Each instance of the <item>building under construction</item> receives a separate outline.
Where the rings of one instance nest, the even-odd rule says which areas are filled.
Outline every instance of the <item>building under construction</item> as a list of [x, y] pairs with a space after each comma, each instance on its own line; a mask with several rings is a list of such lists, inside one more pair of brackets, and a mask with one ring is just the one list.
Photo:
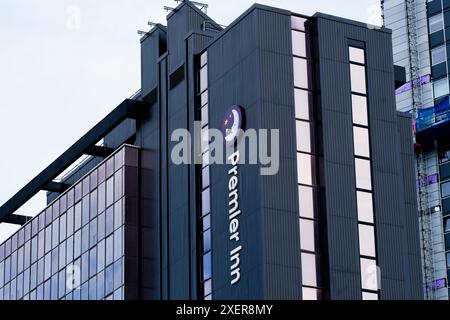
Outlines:
[[449, 296], [448, 285], [450, 262], [450, 154], [449, 82], [450, 22], [450, 0], [387, 0], [381, 2], [385, 27], [392, 29], [394, 64], [406, 67], [406, 84], [396, 90], [397, 106], [398, 111], [410, 112], [415, 117], [414, 130], [417, 167], [417, 183], [423, 271], [424, 277], [423, 282], [424, 294], [427, 299], [447, 300]]

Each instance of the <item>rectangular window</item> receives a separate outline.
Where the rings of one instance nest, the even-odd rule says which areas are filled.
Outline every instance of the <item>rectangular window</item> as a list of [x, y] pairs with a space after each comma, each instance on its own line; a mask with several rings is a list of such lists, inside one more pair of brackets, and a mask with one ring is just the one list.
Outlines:
[[300, 238], [301, 250], [309, 251], [312, 252], [316, 252], [317, 246], [316, 241], [317, 227], [316, 222], [312, 221], [313, 220], [300, 219]]
[[301, 186], [300, 184], [299, 189], [299, 204], [300, 216], [306, 218], [312, 219], [316, 218], [315, 214], [317, 207], [316, 193], [314, 189], [311, 187]]
[[307, 20], [307, 19], [301, 17], [293, 16], [292, 15], [291, 21], [291, 25], [292, 29], [298, 30], [301, 31], [305, 31], [305, 24]]
[[364, 256], [372, 257], [376, 257], [375, 240], [374, 227], [372, 226], [360, 224], [359, 227], [359, 236], [360, 254]]
[[377, 293], [367, 292], [362, 292], [362, 300], [376, 300], [380, 299], [378, 298], [378, 294]]
[[356, 157], [355, 161], [356, 185], [358, 189], [370, 190], [372, 189], [371, 174], [371, 169], [370, 162], [371, 161], [357, 158]]
[[378, 289], [378, 273], [377, 268], [376, 261], [372, 259], [361, 258], [360, 262], [361, 272], [361, 276], [362, 286], [363, 290], [370, 290], [377, 291]]
[[367, 98], [363, 96], [357, 95], [352, 95], [352, 107], [353, 123], [357, 125], [366, 126], [368, 126], [368, 121], [367, 102]]
[[321, 291], [320, 289], [305, 287], [303, 287], [302, 290], [302, 296], [303, 300], [308, 300], [313, 301], [322, 299], [321, 298]]
[[209, 188], [202, 192], [202, 216], [206, 215], [206, 214], [210, 213], [210, 192]]
[[442, 13], [439, 13], [429, 18], [429, 33], [432, 34], [441, 30], [443, 30], [443, 17]]
[[450, 218], [448, 218], [444, 220], [444, 231], [446, 232], [450, 232]]
[[366, 79], [365, 68], [366, 67], [358, 65], [352, 64], [350, 65], [351, 85], [351, 91], [355, 93], [366, 94]]
[[441, 193], [443, 198], [446, 197], [450, 196], [450, 182], [445, 183], [441, 184]]
[[309, 77], [310, 71], [310, 64], [306, 59], [294, 57], [294, 83], [295, 87], [306, 89], [310, 89], [310, 81]]
[[441, 63], [446, 61], [446, 48], [445, 46], [441, 46], [431, 50], [431, 56], [432, 66], [434, 66]]
[[449, 81], [447, 77], [441, 79], [433, 81], [434, 97], [436, 99], [445, 95], [448, 95], [449, 93]]
[[302, 281], [303, 285], [315, 287], [318, 287], [319, 285], [317, 270], [318, 260], [317, 262], [317, 257], [315, 254], [307, 253], [301, 253], [302, 275]]
[[314, 186], [316, 185], [315, 173], [316, 171], [315, 156], [311, 155], [302, 153], [297, 153], [297, 159], [298, 179], [298, 183], [307, 185]]
[[313, 152], [312, 148], [314, 139], [313, 134], [314, 134], [313, 125], [309, 122], [302, 121], [298, 120], [296, 123], [297, 147], [297, 151], [309, 153], [313, 153]]
[[349, 47], [349, 56], [350, 62], [360, 63], [361, 64], [365, 64], [365, 53], [364, 49], [353, 47]]
[[369, 132], [367, 128], [355, 127], [353, 128], [354, 146], [354, 151], [356, 156], [359, 156], [369, 158], [370, 156], [369, 134]]
[[299, 89], [295, 89], [295, 109], [296, 119], [305, 120], [309, 121], [313, 120], [312, 113], [312, 107], [313, 97], [311, 92], [305, 90]]
[[204, 92], [208, 87], [208, 67], [206, 64], [200, 71], [200, 92]]
[[373, 205], [372, 194], [367, 192], [357, 191], [357, 201], [358, 217], [359, 222], [372, 223], [374, 222], [373, 215]]
[[209, 252], [203, 256], [203, 280], [205, 280], [210, 279], [212, 275], [212, 271], [211, 260], [212, 260], [211, 256], [211, 252]]
[[307, 46], [306, 39], [306, 34], [303, 32], [296, 31], [292, 31], [292, 32], [293, 54], [300, 57], [307, 57], [306, 46]]

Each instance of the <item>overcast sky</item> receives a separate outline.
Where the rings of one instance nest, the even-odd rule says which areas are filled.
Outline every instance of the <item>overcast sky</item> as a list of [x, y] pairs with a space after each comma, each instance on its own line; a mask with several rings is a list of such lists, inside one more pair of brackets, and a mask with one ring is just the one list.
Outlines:
[[[166, 13], [162, 6], [177, 6], [173, 0], [0, 0], [0, 7], [0, 167], [0, 205], [4, 203], [117, 105], [140, 88], [140, 46], [137, 30], [148, 30], [147, 21], [165, 23]], [[373, 24], [380, 24], [378, 0], [348, 0], [344, 1], [328, 0], [262, 0], [261, 3], [290, 10], [297, 13], [312, 14], [319, 11]], [[205, 0], [209, 5], [208, 14], [218, 23], [227, 25], [253, 4], [256, 0], [235, 0], [219, 1]], [[45, 206], [45, 194], [40, 194], [17, 213], [32, 215], [39, 213]], [[0, 242], [4, 241], [18, 227], [2, 224], [0, 228]]]

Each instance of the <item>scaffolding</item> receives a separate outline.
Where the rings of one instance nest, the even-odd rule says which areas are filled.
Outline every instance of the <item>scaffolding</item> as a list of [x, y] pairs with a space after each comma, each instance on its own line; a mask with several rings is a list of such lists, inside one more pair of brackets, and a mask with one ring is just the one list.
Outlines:
[[[424, 276], [424, 295], [427, 300], [435, 300], [435, 291], [432, 287], [435, 269], [434, 262], [432, 223], [432, 213], [428, 201], [428, 188], [427, 184], [421, 182], [427, 180], [426, 156], [422, 146], [418, 143], [415, 134], [414, 141], [416, 152], [418, 184], [418, 199], [419, 215], [420, 231], [422, 247], [422, 253]], [[420, 79], [420, 67], [417, 40], [416, 17], [415, 0], [405, 0], [408, 38], [411, 79]], [[412, 81], [412, 108], [414, 122], [418, 117], [419, 112], [422, 107], [422, 85], [421, 81]], [[382, 1], [382, 8], [385, 2]]]

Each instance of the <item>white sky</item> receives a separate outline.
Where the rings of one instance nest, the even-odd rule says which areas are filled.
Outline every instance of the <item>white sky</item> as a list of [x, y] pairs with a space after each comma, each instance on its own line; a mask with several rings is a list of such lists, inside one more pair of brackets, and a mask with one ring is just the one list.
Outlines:
[[[176, 7], [176, 2], [169, 0], [0, 0], [0, 206], [4, 203], [117, 105], [140, 88], [140, 45], [137, 30], [148, 30], [147, 21], [165, 23], [166, 13], [162, 6]], [[348, 0], [344, 1], [328, 0], [260, 0], [261, 3], [305, 14], [322, 12], [374, 24], [380, 24], [378, 0]], [[203, 0], [209, 7], [208, 14], [219, 23], [227, 25], [253, 4], [256, 0], [233, 0], [221, 1]], [[44, 194], [40, 194], [17, 213], [32, 215], [39, 213], [45, 206]], [[4, 241], [18, 227], [2, 224], [0, 228], [0, 242]]]

